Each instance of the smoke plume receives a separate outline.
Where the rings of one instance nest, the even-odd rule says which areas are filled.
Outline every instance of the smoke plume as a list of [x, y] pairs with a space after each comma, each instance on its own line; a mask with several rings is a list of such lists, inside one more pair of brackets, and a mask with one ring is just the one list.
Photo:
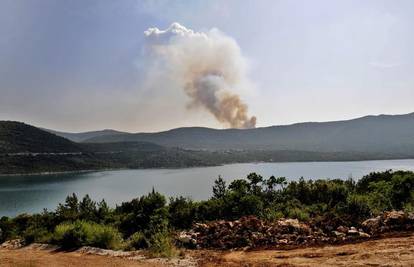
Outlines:
[[[173, 23], [168, 29], [162, 30], [151, 28], [144, 32], [148, 44], [146, 52], [150, 60], [158, 63], [149, 71], [158, 73], [158, 79], [160, 72], [174, 86], [182, 88], [191, 99], [189, 107], [202, 107], [209, 111], [218, 121], [232, 128], [254, 128], [256, 124], [256, 116], [248, 117], [248, 107], [234, 91], [244, 87], [248, 82], [246, 71], [247, 65], [235, 40], [214, 29], [207, 32], [195, 32], [177, 23]], [[152, 74], [147, 76], [154, 77]]]

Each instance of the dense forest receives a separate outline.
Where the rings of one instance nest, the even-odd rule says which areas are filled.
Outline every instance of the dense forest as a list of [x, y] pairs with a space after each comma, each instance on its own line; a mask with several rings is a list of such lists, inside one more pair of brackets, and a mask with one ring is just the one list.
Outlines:
[[397, 210], [414, 211], [414, 173], [406, 171], [387, 171], [366, 175], [357, 182], [351, 179], [345, 180], [308, 180], [288, 181], [283, 177], [270, 177], [266, 179], [255, 173], [251, 173], [244, 179], [237, 179], [228, 184], [220, 177], [213, 183], [211, 199], [203, 201], [196, 201], [182, 197], [167, 198], [154, 190], [148, 194], [120, 204], [115, 207], [109, 207], [104, 200], [96, 203], [87, 195], [80, 199], [74, 194], [67, 197], [65, 203], [59, 204], [55, 211], [45, 210], [38, 214], [22, 214], [13, 218], [4, 217], [0, 218], [0, 241], [16, 238], [23, 238], [26, 243], [37, 242], [58, 244], [64, 248], [74, 248], [86, 245], [107, 248], [131, 250], [145, 248], [154, 255], [169, 256], [175, 253], [177, 244], [173, 236], [177, 231], [190, 228], [194, 223], [225, 219], [232, 220], [248, 215], [253, 215], [264, 221], [271, 221], [281, 218], [296, 218], [303, 222], [311, 222], [321, 228], [331, 230], [339, 226], [359, 226], [363, 220], [389, 210]]

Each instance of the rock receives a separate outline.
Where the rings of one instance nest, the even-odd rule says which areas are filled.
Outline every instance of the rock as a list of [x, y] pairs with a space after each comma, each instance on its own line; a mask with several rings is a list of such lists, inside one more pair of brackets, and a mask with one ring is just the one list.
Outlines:
[[18, 249], [23, 247], [24, 245], [24, 241], [21, 239], [12, 239], [14, 240], [9, 240], [1, 244], [0, 248], [7, 249]]
[[331, 232], [337, 237], [344, 237], [346, 234], [342, 232], [336, 231]]
[[345, 234], [347, 233], [349, 229], [348, 228], [348, 227], [343, 226], [339, 226], [338, 228], [337, 226], [337, 231]]
[[362, 238], [369, 238], [372, 237], [368, 234], [364, 232], [359, 232], [359, 236]]
[[356, 236], [354, 235], [359, 235], [359, 234], [358, 230], [354, 227], [352, 227], [348, 230], [347, 234], [349, 235]]
[[282, 239], [277, 242], [280, 244], [288, 244], [288, 240], [286, 239]]
[[392, 226], [393, 225], [399, 225], [403, 223], [407, 218], [406, 214], [402, 211], [391, 211], [389, 212], [385, 212], [384, 215], [384, 224]]
[[179, 241], [185, 245], [194, 245], [196, 244], [196, 240], [193, 238], [191, 233], [181, 232], [178, 237], [178, 241]]
[[288, 232], [290, 229], [290, 232], [295, 231], [302, 234], [311, 232], [310, 231], [310, 227], [308, 225], [301, 223], [296, 219], [281, 219], [283, 220], [278, 220], [277, 223], [279, 226], [288, 228]]
[[368, 219], [363, 222], [362, 221], [362, 226], [364, 230], [370, 233], [374, 233], [378, 231], [380, 229], [382, 221], [381, 216], [376, 216], [378, 217]]

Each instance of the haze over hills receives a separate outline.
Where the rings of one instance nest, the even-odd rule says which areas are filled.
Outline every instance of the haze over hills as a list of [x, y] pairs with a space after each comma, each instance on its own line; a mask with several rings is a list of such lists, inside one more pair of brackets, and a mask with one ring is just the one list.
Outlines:
[[309, 151], [328, 152], [345, 152], [384, 153], [392, 155], [414, 155], [414, 113], [402, 115], [390, 115], [368, 116], [350, 120], [327, 122], [315, 122], [301, 123], [283, 126], [275, 126], [251, 129], [214, 129], [198, 127], [179, 128], [157, 133], [130, 133], [95, 136], [85, 140], [87, 142], [96, 142], [145, 141], [165, 146], [192, 149], [220, 150], [225, 149], [244, 149]]

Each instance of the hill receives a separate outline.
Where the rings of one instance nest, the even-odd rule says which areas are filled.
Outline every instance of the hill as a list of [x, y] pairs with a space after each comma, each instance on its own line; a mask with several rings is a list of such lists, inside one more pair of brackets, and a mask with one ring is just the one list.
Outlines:
[[[318, 123], [311, 122], [284, 126], [276, 126], [244, 130], [236, 129], [226, 129], [222, 130], [197, 127], [175, 129], [157, 133], [124, 133], [108, 130], [75, 134], [72, 138], [85, 141], [77, 143], [52, 133], [20, 122], [0, 121], [0, 174], [43, 172], [70, 171], [112, 168], [174, 168], [216, 165], [234, 163], [257, 162], [322, 161], [372, 160], [410, 158], [414, 157], [414, 113], [403, 115], [391, 115], [369, 116], [353, 120]], [[65, 136], [67, 133], [51, 131]], [[85, 139], [87, 135], [94, 138]]]
[[107, 136], [112, 135], [110, 136], [121, 134], [125, 134], [125, 132], [122, 132], [114, 130], [108, 129], [97, 131], [92, 131], [76, 133], [62, 132], [44, 128], [41, 129], [51, 133], [65, 138], [74, 142], [82, 142], [87, 140], [90, 139], [98, 137]]
[[95, 137], [85, 140], [89, 142], [146, 141], [169, 147], [180, 147], [188, 149], [197, 149], [218, 150], [229, 149], [262, 150], [278, 150], [328, 152], [350, 152], [373, 153], [382, 153], [395, 156], [414, 155], [414, 113], [402, 115], [390, 115], [368, 116], [351, 120], [327, 122], [312, 122], [281, 126], [275, 126], [251, 129], [214, 129], [198, 127], [179, 128], [157, 133], [128, 133]]
[[27, 152], [38, 153], [52, 153], [75, 152], [79, 152], [83, 150], [80, 145], [61, 137], [44, 131], [36, 127], [19, 122], [11, 121], [0, 121], [0, 153], [23, 153]]
[[176, 153], [167, 153], [165, 149], [158, 145], [146, 142], [134, 142], [100, 143], [95, 144], [87, 143], [76, 143], [41, 129], [20, 122], [8, 121], [0, 121], [0, 174], [34, 173], [88, 170], [93, 170], [109, 168], [136, 168], [151, 167], [157, 165], [150, 159], [159, 157], [163, 159], [164, 164], [174, 166], [185, 166], [189, 159], [181, 157], [176, 157]]

